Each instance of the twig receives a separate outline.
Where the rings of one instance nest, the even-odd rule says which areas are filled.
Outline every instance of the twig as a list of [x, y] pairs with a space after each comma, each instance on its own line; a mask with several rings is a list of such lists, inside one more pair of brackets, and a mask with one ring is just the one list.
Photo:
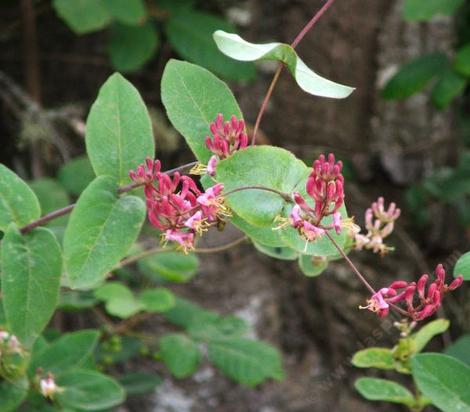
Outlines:
[[[144, 251], [140, 253], [121, 260], [119, 264], [112, 270], [114, 270], [133, 263], [139, 260], [152, 255], [163, 252], [172, 251], [176, 249], [167, 248], [163, 248], [159, 246]], [[227, 244], [221, 246], [209, 248], [197, 248], [191, 251], [193, 253], [207, 254], [212, 253], [216, 253], [224, 251], [236, 246], [247, 239], [246, 235]]]
[[271, 192], [277, 194], [287, 202], [289, 203], [293, 203], [291, 196], [287, 193], [282, 192], [275, 189], [259, 185], [254, 185], [252, 186], [246, 186], [234, 189], [224, 194], [225, 197], [229, 196], [235, 193], [247, 190], [258, 190]]

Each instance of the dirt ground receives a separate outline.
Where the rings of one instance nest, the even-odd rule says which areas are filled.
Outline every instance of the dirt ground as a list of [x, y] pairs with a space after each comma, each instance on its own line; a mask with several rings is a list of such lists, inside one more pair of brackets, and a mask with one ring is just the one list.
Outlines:
[[[371, 314], [357, 310], [367, 295], [343, 263], [335, 261], [320, 278], [309, 279], [301, 274], [294, 263], [275, 261], [259, 253], [250, 245], [244, 244], [231, 251], [203, 257], [199, 275], [188, 284], [174, 288], [177, 292], [221, 313], [236, 313], [250, 322], [258, 336], [275, 344], [283, 353], [287, 375], [285, 382], [265, 384], [254, 390], [236, 386], [206, 364], [193, 378], [181, 381], [169, 379], [153, 396], [142, 399], [131, 399], [123, 412], [307, 412], [400, 411], [400, 407], [366, 402], [354, 391], [354, 379], [365, 374], [350, 365], [350, 356], [364, 346], [392, 344], [396, 336], [390, 322], [380, 322]], [[451, 22], [444, 19], [434, 24], [415, 26], [405, 25], [399, 17], [399, 0], [348, 0], [338, 2], [301, 44], [298, 50], [303, 59], [322, 75], [357, 88], [351, 98], [342, 101], [314, 98], [302, 93], [287, 75], [282, 76], [262, 124], [266, 141], [287, 148], [308, 163], [321, 152], [332, 151], [350, 160], [357, 174], [347, 193], [350, 212], [361, 224], [364, 208], [381, 193], [402, 205], [405, 187], [457, 155], [451, 111], [439, 115], [428, 107], [427, 100], [419, 97], [403, 103], [383, 103], [378, 98], [378, 86], [393, 66], [434, 47], [448, 46], [451, 41]], [[80, 125], [100, 85], [112, 71], [104, 56], [103, 34], [75, 37], [47, 8], [38, 17], [40, 61], [40, 95], [43, 108], [61, 110], [65, 105], [70, 121], [59, 125], [59, 131], [68, 135], [65, 143], [60, 136], [47, 136], [54, 148], [42, 154], [53, 158], [62, 147], [66, 156], [74, 156], [84, 149]], [[451, 263], [465, 239], [455, 234], [456, 223], [442, 218], [449, 212], [441, 208], [435, 211], [436, 218], [425, 236], [414, 229], [413, 223], [405, 210], [392, 241], [398, 251], [385, 258], [356, 254], [351, 255], [378, 286], [397, 276], [415, 277], [441, 260]], [[239, 2], [226, 0], [223, 7], [247, 10], [251, 16], [251, 23], [240, 30], [247, 38], [255, 41], [274, 40], [290, 42], [309, 17], [323, 2], [319, 0], [248, 0]], [[22, 87], [25, 79], [20, 27], [8, 24], [1, 35], [0, 71]], [[15, 167], [21, 164], [24, 143], [18, 140], [21, 115], [11, 117], [11, 110], [4, 98], [0, 104], [1, 162]], [[162, 53], [143, 70], [128, 77], [142, 93], [147, 104], [160, 107], [159, 84], [165, 61], [172, 55], [165, 46]], [[247, 121], [253, 122], [273, 72], [273, 66], [263, 64], [257, 83], [233, 86]], [[161, 151], [164, 162], [181, 163], [192, 157], [181, 145]], [[2, 18], [10, 23], [18, 20], [18, 10], [11, 3], [1, 8]], [[4, 97], [12, 82], [0, 77]], [[227, 240], [236, 236], [233, 228], [222, 235]], [[455, 331], [470, 326], [456, 321]], [[388, 376], [368, 371], [368, 376]], [[159, 327], [151, 322], [144, 327]]]

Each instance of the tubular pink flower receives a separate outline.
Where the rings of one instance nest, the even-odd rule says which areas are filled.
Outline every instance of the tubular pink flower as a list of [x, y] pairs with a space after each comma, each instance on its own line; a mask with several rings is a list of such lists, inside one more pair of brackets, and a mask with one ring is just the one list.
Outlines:
[[132, 170], [129, 173], [130, 178], [136, 183], [140, 184], [151, 185], [159, 175], [161, 168], [161, 164], [159, 160], [153, 160], [150, 158], [146, 158], [145, 163], [140, 165], [136, 168], [136, 171]]
[[[445, 282], [445, 278], [446, 274], [443, 265], [439, 264], [435, 270], [435, 280], [427, 287], [429, 275], [424, 273], [419, 279], [417, 283], [413, 282], [409, 283], [401, 280], [392, 282], [389, 288], [384, 288], [379, 291], [383, 297], [386, 304], [396, 304], [400, 302], [404, 303], [407, 314], [412, 320], [419, 321], [433, 315], [440, 307], [445, 293], [452, 291], [462, 285], [463, 278], [460, 274], [449, 286]], [[372, 310], [378, 307], [378, 302], [383, 305], [376, 292], [368, 301], [366, 308]]]
[[222, 160], [230, 156], [236, 151], [246, 148], [248, 145], [248, 137], [245, 132], [245, 122], [242, 120], [238, 120], [234, 114], [230, 120], [224, 123], [223, 116], [220, 112], [214, 122], [210, 124], [209, 128], [212, 135], [206, 137], [205, 141], [207, 148]]

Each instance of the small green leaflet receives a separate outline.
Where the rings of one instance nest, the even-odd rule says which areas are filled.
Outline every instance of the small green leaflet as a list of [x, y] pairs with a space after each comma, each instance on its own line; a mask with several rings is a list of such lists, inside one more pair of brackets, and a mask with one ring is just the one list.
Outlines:
[[310, 69], [298, 56], [294, 49], [289, 45], [276, 42], [274, 43], [258, 44], [247, 42], [238, 35], [217, 30], [213, 36], [218, 48], [226, 55], [236, 60], [243, 61], [270, 60], [280, 61], [287, 65], [291, 73], [302, 90], [313, 95], [338, 99], [348, 97], [354, 90], [354, 88], [342, 85], [331, 81], [320, 76]]

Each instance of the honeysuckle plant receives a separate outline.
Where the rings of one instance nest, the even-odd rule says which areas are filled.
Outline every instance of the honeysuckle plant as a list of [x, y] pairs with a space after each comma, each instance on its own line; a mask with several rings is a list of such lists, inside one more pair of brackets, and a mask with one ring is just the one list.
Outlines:
[[[40, 180], [28, 184], [7, 167], [0, 165], [1, 294], [0, 343], [0, 412], [20, 410], [106, 410], [122, 403], [127, 395], [153, 389], [161, 380], [158, 376], [139, 373], [114, 375], [112, 366], [138, 355], [162, 362], [176, 379], [186, 378], [196, 371], [205, 357], [224, 374], [242, 384], [255, 386], [269, 379], [282, 380], [284, 373], [279, 352], [270, 344], [249, 338], [249, 325], [239, 317], [217, 315], [171, 293], [171, 282], [186, 282], [197, 272], [197, 253], [221, 252], [242, 242], [250, 242], [261, 252], [279, 259], [297, 260], [306, 276], [318, 276], [333, 259], [343, 258], [365, 289], [363, 308], [382, 317], [396, 315], [402, 336], [394, 350], [379, 349], [387, 368], [414, 375], [419, 394], [383, 395], [384, 389], [397, 390], [393, 383], [371, 386], [371, 381], [360, 381], [357, 388], [370, 399], [399, 401], [417, 411], [432, 403], [445, 411], [470, 411], [469, 387], [452, 381], [445, 371], [457, 370], [462, 382], [470, 381], [470, 369], [459, 361], [444, 355], [418, 354], [435, 332], [436, 321], [411, 334], [418, 324], [436, 313], [445, 294], [458, 288], [470, 278], [466, 256], [454, 280], [446, 284], [444, 267], [437, 266], [435, 280], [428, 286], [428, 274], [413, 282], [399, 280], [376, 289], [348, 256], [351, 250], [369, 249], [382, 255], [393, 250], [382, 241], [391, 233], [400, 212], [394, 203], [387, 208], [381, 197], [365, 212], [366, 235], [347, 213], [342, 163], [332, 154], [321, 154], [306, 164], [284, 148], [255, 144], [264, 110], [283, 68], [287, 67], [300, 88], [313, 95], [334, 98], [346, 98], [354, 89], [323, 78], [305, 65], [294, 49], [333, 2], [328, 0], [290, 45], [278, 43], [252, 44], [233, 34], [217, 31], [213, 36], [220, 51], [235, 59], [245, 61], [266, 59], [279, 61], [279, 67], [259, 111], [253, 133], [248, 134], [241, 110], [227, 85], [205, 69], [184, 61], [170, 59], [164, 70], [161, 87], [162, 100], [171, 123], [185, 139], [196, 161], [168, 170], [155, 155], [154, 139], [148, 112], [137, 90], [122, 75], [115, 73], [103, 84], [86, 120], [86, 157], [74, 160], [59, 171], [58, 180]], [[102, 325], [98, 328], [58, 334], [49, 324], [55, 312], [90, 310]], [[210, 249], [198, 247], [199, 239], [212, 230], [222, 230], [230, 223], [240, 230], [239, 239]], [[139, 323], [157, 314], [180, 331], [142, 333]], [[151, 287], [139, 285], [132, 268], [146, 278]], [[374, 360], [360, 363], [355, 356], [356, 366], [374, 366]], [[51, 208], [51, 196], [60, 207]], [[77, 197], [76, 203], [67, 204], [70, 197]]]

